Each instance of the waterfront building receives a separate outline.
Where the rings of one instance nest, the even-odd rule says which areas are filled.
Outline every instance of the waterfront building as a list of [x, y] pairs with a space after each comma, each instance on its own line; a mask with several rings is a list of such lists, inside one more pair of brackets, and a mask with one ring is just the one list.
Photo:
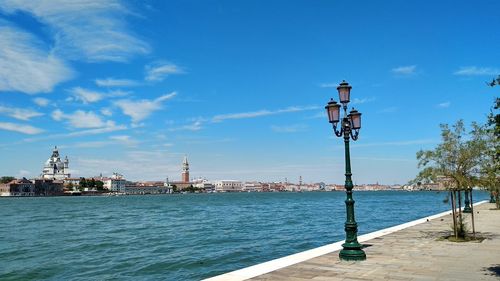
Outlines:
[[263, 191], [263, 187], [262, 183], [258, 182], [245, 182], [245, 183], [242, 189], [243, 191], [252, 192], [261, 192]]
[[102, 178], [103, 184], [103, 188], [104, 188], [111, 191], [118, 192], [125, 192], [126, 181], [123, 176], [123, 175], [117, 173], [113, 173], [111, 177], [112, 178]]
[[57, 146], [55, 146], [51, 156], [45, 163], [42, 172], [43, 173], [39, 176], [43, 179], [60, 180], [64, 180], [70, 178], [69, 167], [69, 161], [66, 155], [65, 160], [61, 160]]
[[172, 189], [171, 187], [167, 187], [163, 185], [157, 185], [153, 186], [147, 185], [132, 185], [128, 186], [128, 185], [123, 188], [123, 189], [124, 190], [119, 192], [122, 193], [130, 195], [135, 195], [156, 194], [161, 194], [172, 193]]
[[193, 187], [203, 190], [208, 191], [213, 191], [215, 187], [214, 186], [211, 182], [205, 179], [200, 178], [192, 181]]
[[243, 185], [241, 181], [233, 180], [219, 180], [214, 183], [216, 193], [217, 192], [238, 192], [242, 191]]
[[64, 194], [63, 187], [64, 189], [64, 181], [60, 180], [46, 179], [35, 179], [34, 186], [35, 184], [35, 195], [47, 196], [51, 196], [62, 195]]
[[20, 179], [16, 179], [4, 184], [0, 184], [0, 196], [35, 196], [35, 185], [32, 181], [25, 179], [27, 178], [24, 178]]

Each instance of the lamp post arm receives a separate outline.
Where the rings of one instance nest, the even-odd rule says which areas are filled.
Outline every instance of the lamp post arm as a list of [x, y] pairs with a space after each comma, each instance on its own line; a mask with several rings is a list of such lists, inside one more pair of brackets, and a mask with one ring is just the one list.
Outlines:
[[344, 132], [342, 124], [340, 127], [340, 130], [337, 130], [337, 123], [334, 123], [333, 125], [333, 129], [335, 134], [337, 137], [341, 137], [342, 136]]

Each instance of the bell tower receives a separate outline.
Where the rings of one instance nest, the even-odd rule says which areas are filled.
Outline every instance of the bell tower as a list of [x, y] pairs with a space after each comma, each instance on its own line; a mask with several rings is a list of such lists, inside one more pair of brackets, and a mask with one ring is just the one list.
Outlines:
[[185, 156], [182, 165], [182, 172], [181, 176], [182, 182], [186, 183], [189, 182], [189, 164], [187, 158], [187, 156]]

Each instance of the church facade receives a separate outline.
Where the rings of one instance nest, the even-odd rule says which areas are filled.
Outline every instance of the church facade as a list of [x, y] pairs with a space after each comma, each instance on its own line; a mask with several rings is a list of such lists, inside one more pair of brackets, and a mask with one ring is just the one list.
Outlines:
[[44, 179], [57, 180], [64, 180], [70, 178], [69, 165], [69, 161], [66, 155], [65, 160], [61, 160], [57, 146], [53, 150], [51, 157], [46, 161], [41, 174], [40, 178]]

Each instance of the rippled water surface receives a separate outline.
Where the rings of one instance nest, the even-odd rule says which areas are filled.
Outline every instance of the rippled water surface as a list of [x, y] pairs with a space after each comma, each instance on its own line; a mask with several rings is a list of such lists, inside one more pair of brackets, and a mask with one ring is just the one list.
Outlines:
[[[323, 192], [319, 193], [252, 193], [101, 197], [0, 198], [0, 280], [198, 280], [344, 239], [345, 204], [343, 192]], [[447, 210], [449, 206], [443, 203], [446, 193], [426, 192], [355, 192], [356, 216], [361, 234], [384, 228]], [[477, 201], [487, 199], [487, 194], [483, 192], [474, 192]]]

